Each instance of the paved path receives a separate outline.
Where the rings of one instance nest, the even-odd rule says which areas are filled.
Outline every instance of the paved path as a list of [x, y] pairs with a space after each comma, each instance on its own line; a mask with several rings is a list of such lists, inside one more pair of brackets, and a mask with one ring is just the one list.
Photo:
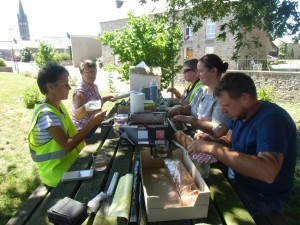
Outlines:
[[[37, 76], [38, 71], [36, 66], [35, 66], [34, 62], [26, 63], [21, 62], [17, 62], [14, 65], [13, 61], [6, 61], [7, 66], [11, 66], [16, 73], [17, 73], [19, 69], [19, 73], [29, 73], [33, 75], [33, 76]], [[98, 69], [97, 76], [95, 83], [98, 85], [100, 92], [103, 91], [110, 91], [109, 86], [109, 73], [101, 69]], [[115, 92], [119, 93], [126, 92], [130, 91], [130, 86], [129, 81], [127, 82], [121, 82], [118, 78], [118, 72], [114, 72], [111, 77], [113, 84], [114, 89], [115, 87]], [[71, 79], [75, 79], [77, 85], [81, 82], [81, 75], [78, 68], [71, 66], [65, 66], [66, 68], [69, 72]], [[165, 97], [171, 97], [170, 93], [167, 93], [165, 89], [162, 92], [162, 96]], [[15, 66], [16, 64], [16, 69], [15, 70]]]
[[[7, 66], [8, 66], [12, 67], [14, 72], [25, 73], [29, 73], [33, 75], [33, 76], [37, 76], [37, 71], [38, 71], [34, 63], [32, 62], [28, 63], [18, 62], [14, 63], [13, 61], [6, 61]], [[102, 91], [109, 91], [109, 74], [101, 69], [98, 69], [97, 77], [95, 82], [98, 86], [101, 92]], [[112, 76], [112, 81], [115, 88], [116, 92], [126, 92], [130, 90], [130, 87], [128, 82], [122, 82], [118, 79], [118, 75], [119, 74], [115, 73]], [[71, 79], [75, 79], [77, 84], [81, 81], [81, 75], [79, 71], [79, 68], [76, 68], [72, 66], [65, 66], [66, 68], [69, 72]]]

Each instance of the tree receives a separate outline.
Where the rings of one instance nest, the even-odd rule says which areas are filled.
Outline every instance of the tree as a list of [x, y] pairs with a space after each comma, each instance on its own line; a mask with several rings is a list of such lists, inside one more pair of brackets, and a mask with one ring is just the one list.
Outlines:
[[290, 54], [290, 59], [294, 59], [294, 51], [292, 47]]
[[[298, 9], [298, 0], [216, 0], [207, 0], [203, 1], [197, 0], [165, 0], [168, 5], [167, 12], [172, 14], [172, 8], [176, 7], [182, 10], [182, 14], [180, 18], [185, 24], [193, 27], [193, 32], [198, 31], [203, 25], [204, 19], [209, 19], [213, 22], [222, 21], [217, 39], [225, 41], [228, 32], [235, 36], [235, 52], [232, 58], [237, 60], [239, 50], [244, 47], [250, 47], [249, 43], [245, 42], [246, 37], [253, 29], [257, 28], [265, 32], [273, 40], [284, 36], [285, 35], [291, 35], [295, 41], [300, 39], [300, 15]], [[254, 45], [258, 47], [261, 45], [258, 39], [253, 39]], [[158, 0], [140, 0], [141, 3], [145, 3], [148, 1], [160, 1]], [[229, 20], [221, 20], [225, 18], [229, 18]]]
[[178, 53], [182, 46], [182, 38], [183, 36], [179, 22], [173, 21], [169, 22], [169, 18], [163, 15], [159, 17], [155, 17], [151, 19], [147, 16], [142, 16], [138, 18], [134, 17], [133, 13], [128, 13], [129, 19], [126, 26], [120, 28], [110, 32], [104, 32], [102, 36], [96, 38], [101, 41], [103, 45], [111, 46], [113, 55], [117, 55], [121, 66], [119, 67], [112, 65], [105, 67], [109, 70], [117, 70], [121, 75], [123, 80], [129, 80], [129, 67], [134, 66], [143, 61], [149, 66], [160, 66], [162, 69], [162, 74], [161, 85], [164, 89], [171, 82], [175, 74], [183, 68], [177, 63], [180, 57]]
[[284, 42], [280, 44], [279, 47], [279, 58], [282, 59], [286, 59], [287, 57], [287, 43], [284, 43]]
[[22, 62], [30, 62], [31, 60], [32, 54], [29, 48], [25, 47], [27, 48], [25, 48], [22, 50], [21, 59]]
[[59, 64], [62, 62], [61, 56], [56, 49], [53, 49], [47, 42], [41, 41], [39, 43], [38, 49], [38, 53], [34, 54], [34, 60], [36, 63], [39, 69], [42, 68], [45, 63], [50, 61], [55, 62]]

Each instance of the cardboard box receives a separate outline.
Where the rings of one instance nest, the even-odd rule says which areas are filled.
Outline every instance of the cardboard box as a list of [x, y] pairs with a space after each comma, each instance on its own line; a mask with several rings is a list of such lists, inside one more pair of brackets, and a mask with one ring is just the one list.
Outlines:
[[173, 157], [181, 160], [199, 188], [201, 192], [199, 194], [194, 206], [180, 206], [179, 197], [172, 185], [171, 181], [166, 174], [167, 170], [165, 167], [163, 159], [159, 158], [152, 158], [152, 157], [149, 151], [141, 151], [141, 171], [143, 186], [145, 204], [147, 215], [147, 220], [148, 222], [177, 220], [202, 218], [207, 217], [210, 195], [210, 190], [191, 160], [181, 149], [173, 151]]
[[151, 84], [152, 79], [154, 80], [159, 90], [160, 90], [161, 84], [161, 68], [159, 67], [131, 67], [129, 68], [130, 80], [130, 91], [135, 90], [135, 91], [139, 91], [146, 87], [149, 87], [150, 82]]

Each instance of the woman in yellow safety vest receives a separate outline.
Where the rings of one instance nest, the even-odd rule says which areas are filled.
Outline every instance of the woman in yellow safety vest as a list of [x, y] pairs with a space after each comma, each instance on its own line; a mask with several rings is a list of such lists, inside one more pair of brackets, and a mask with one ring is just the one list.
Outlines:
[[63, 175], [71, 166], [84, 146], [83, 142], [84, 138], [92, 128], [102, 122], [107, 112], [99, 110], [84, 127], [78, 132], [73, 123], [67, 111], [62, 102], [62, 100], [67, 99], [71, 88], [69, 84], [69, 74], [66, 68], [52, 62], [47, 62], [38, 74], [37, 83], [42, 94], [46, 96], [42, 103], [36, 105], [34, 114], [32, 120], [28, 138], [29, 142], [29, 146], [32, 158], [37, 164], [39, 174], [42, 182], [48, 187], [55, 187], [59, 182]]
[[170, 101], [171, 105], [175, 105], [179, 104], [182, 105], [186, 105], [190, 103], [193, 99], [196, 92], [200, 89], [202, 85], [198, 76], [197, 75], [197, 68], [198, 60], [196, 59], [189, 59], [191, 60], [186, 60], [183, 65], [183, 71], [184, 79], [188, 82], [186, 86], [185, 87], [184, 92], [182, 93], [177, 89], [173, 87], [168, 88], [166, 92], [170, 92], [175, 95], [175, 98], [170, 98]]

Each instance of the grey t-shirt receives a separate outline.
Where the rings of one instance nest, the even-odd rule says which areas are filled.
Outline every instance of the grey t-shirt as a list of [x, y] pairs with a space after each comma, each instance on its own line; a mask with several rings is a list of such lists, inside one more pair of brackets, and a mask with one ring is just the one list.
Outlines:
[[228, 127], [228, 124], [231, 119], [226, 115], [228, 114], [223, 114], [221, 111], [221, 106], [214, 97], [213, 95], [208, 95], [207, 92], [207, 87], [203, 87], [203, 89], [199, 89], [196, 93], [191, 103], [191, 115], [200, 119], [208, 121], [212, 121], [213, 125], [213, 130], [217, 128], [219, 125], [224, 124]]

